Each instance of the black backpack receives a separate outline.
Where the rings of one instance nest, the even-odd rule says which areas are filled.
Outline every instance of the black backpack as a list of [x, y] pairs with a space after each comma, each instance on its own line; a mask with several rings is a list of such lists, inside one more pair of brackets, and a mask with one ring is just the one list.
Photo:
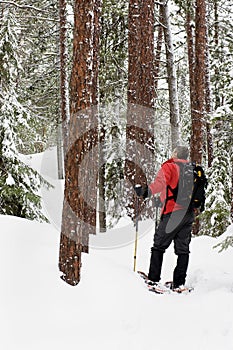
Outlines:
[[[196, 163], [190, 162], [187, 163], [175, 162], [179, 167], [180, 169], [179, 181], [177, 186], [174, 190], [169, 186], [167, 186], [167, 196], [166, 201], [169, 199], [174, 199], [176, 203], [186, 208], [200, 208], [201, 213], [204, 209], [205, 201], [205, 190], [207, 186], [207, 179], [203, 169], [200, 165], [196, 165]], [[168, 188], [172, 192], [172, 196], [168, 196]]]

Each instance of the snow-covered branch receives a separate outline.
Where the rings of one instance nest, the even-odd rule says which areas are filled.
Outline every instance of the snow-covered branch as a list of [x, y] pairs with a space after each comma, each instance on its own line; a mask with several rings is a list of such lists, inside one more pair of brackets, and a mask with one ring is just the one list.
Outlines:
[[30, 5], [20, 5], [12, 1], [0, 1], [0, 4], [5, 4], [14, 6], [18, 8], [25, 9], [35, 10], [36, 11], [45, 13], [49, 13], [48, 11], [40, 9]]

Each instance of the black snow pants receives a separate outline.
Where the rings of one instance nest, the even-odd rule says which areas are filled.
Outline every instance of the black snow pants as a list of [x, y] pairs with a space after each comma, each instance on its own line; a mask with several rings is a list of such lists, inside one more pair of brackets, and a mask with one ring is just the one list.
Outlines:
[[160, 280], [161, 271], [163, 259], [163, 255], [165, 251], [170, 245], [173, 240], [174, 244], [175, 253], [178, 257], [177, 258], [177, 264], [173, 273], [173, 283], [175, 288], [181, 285], [185, 284], [186, 275], [188, 266], [189, 258], [189, 246], [191, 239], [191, 234], [192, 226], [194, 219], [194, 215], [193, 211], [186, 212], [182, 210], [178, 210], [168, 214], [162, 215], [160, 223], [156, 230], [154, 237], [154, 244], [151, 250], [151, 256], [149, 272], [148, 276], [150, 280], [157, 282]]

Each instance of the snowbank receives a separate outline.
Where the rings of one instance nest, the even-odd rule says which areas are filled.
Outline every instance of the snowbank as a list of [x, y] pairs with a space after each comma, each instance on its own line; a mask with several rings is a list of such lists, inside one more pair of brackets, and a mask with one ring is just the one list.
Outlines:
[[[51, 224], [42, 224], [8, 216], [1, 216], [1, 239], [0, 256], [2, 269], [1, 288], [1, 304], [0, 322], [2, 333], [0, 340], [1, 349], [8, 350], [58, 350], [71, 347], [86, 350], [93, 349], [142, 350], [148, 347], [155, 349], [189, 349], [233, 350], [233, 328], [232, 318], [233, 310], [233, 278], [232, 249], [219, 253], [212, 247], [218, 241], [208, 237], [193, 238], [191, 247], [190, 265], [187, 282], [195, 287], [195, 291], [188, 295], [158, 295], [148, 292], [143, 282], [133, 271], [133, 243], [118, 249], [103, 250], [92, 248], [89, 255], [83, 255], [82, 279], [79, 285], [75, 287], [68, 286], [60, 279], [57, 266], [59, 245], [59, 233]], [[137, 266], [143, 270], [147, 270], [149, 259], [149, 252], [153, 231], [139, 239]], [[175, 261], [172, 246], [165, 255], [163, 274], [163, 280], [170, 279]], [[91, 240], [94, 247], [94, 235]]]
[[[54, 184], [54, 190], [42, 193], [44, 201], [44, 209], [50, 216], [51, 224], [43, 224], [9, 216], [0, 216], [1, 232], [0, 258], [2, 274], [0, 293], [1, 306], [0, 319], [0, 348], [4, 350], [62, 350], [72, 348], [86, 350], [142, 350], [146, 349], [201, 350], [233, 350], [233, 248], [218, 254], [218, 249], [212, 249], [223, 238], [197, 237], [192, 239], [187, 284], [194, 286], [195, 290], [188, 295], [156, 295], [148, 291], [142, 280], [133, 271], [133, 262], [135, 229], [129, 220], [123, 219], [114, 230], [90, 238], [90, 254], [82, 256], [82, 277], [79, 286], [72, 287], [64, 283], [59, 277], [58, 265], [59, 245], [59, 222], [61, 214], [63, 184], [57, 180], [55, 163], [50, 158], [54, 158], [54, 149], [47, 153], [31, 157], [27, 160]], [[137, 254], [137, 268], [147, 272], [154, 229], [152, 222], [140, 223], [139, 228], [140, 235]], [[163, 281], [170, 280], [176, 262], [172, 245], [165, 254], [162, 275]], [[233, 225], [227, 229], [226, 235], [233, 235]]]

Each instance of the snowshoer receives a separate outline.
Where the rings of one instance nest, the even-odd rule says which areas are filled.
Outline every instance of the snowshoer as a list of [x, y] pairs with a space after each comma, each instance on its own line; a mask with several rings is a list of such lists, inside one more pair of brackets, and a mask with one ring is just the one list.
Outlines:
[[173, 284], [172, 288], [175, 289], [185, 284], [186, 277], [189, 260], [189, 248], [191, 237], [192, 226], [194, 219], [194, 209], [191, 207], [186, 208], [176, 202], [173, 190], [177, 188], [179, 181], [180, 168], [179, 163], [189, 163], [188, 159], [189, 149], [185, 146], [178, 146], [173, 150], [172, 158], [163, 163], [154, 181], [148, 186], [135, 188], [137, 195], [144, 198], [148, 197], [157, 193], [160, 193], [160, 198], [163, 205], [161, 212], [161, 219], [154, 236], [154, 243], [151, 249], [151, 256], [148, 279], [156, 285], [159, 285], [163, 260], [163, 256], [166, 250], [170, 245], [173, 240], [174, 242], [174, 249], [177, 256], [177, 263], [173, 273]]

